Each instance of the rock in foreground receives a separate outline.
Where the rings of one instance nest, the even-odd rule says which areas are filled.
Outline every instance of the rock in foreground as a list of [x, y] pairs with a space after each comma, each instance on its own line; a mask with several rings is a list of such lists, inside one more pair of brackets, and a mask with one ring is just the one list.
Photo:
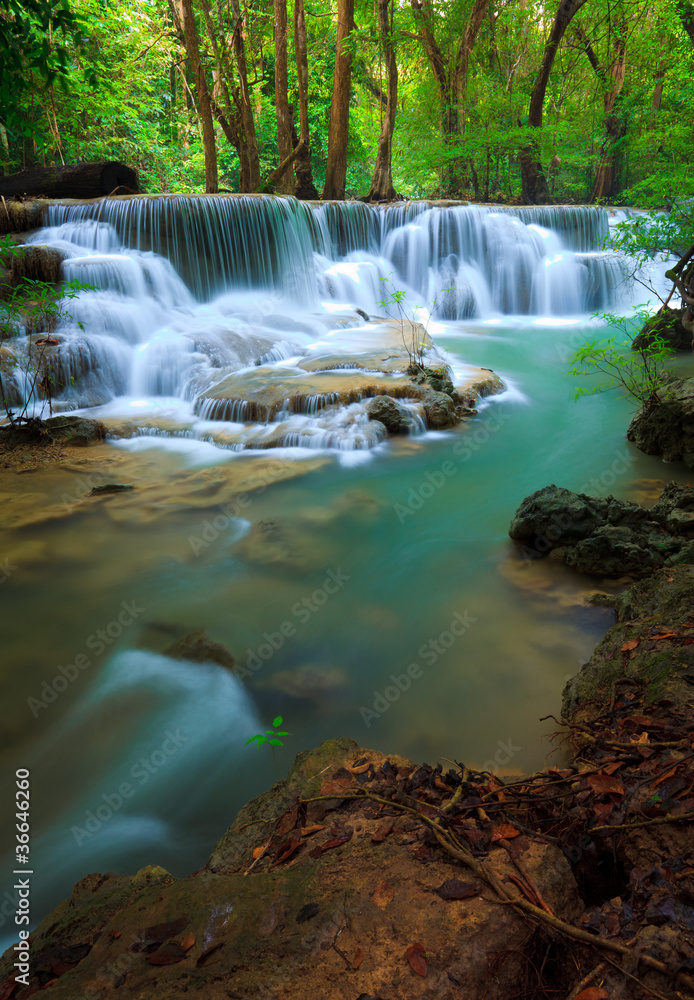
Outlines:
[[509, 529], [510, 537], [522, 545], [523, 554], [529, 558], [537, 558], [549, 554], [582, 573], [613, 577], [625, 575], [643, 576], [662, 566], [694, 561], [694, 488], [672, 482], [664, 490], [658, 501], [650, 510], [632, 502], [618, 500], [613, 497], [595, 498], [552, 485], [541, 489], [525, 499], [518, 508]]

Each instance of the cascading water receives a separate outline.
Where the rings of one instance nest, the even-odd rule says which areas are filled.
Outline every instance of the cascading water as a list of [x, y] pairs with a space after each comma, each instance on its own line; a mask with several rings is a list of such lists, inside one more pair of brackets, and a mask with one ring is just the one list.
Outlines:
[[[69, 302], [52, 344], [44, 349], [43, 362], [51, 374], [53, 410], [101, 407], [96, 416], [134, 420], [146, 432], [164, 431], [161, 421], [164, 400], [169, 431], [207, 437], [211, 431], [199, 417], [237, 424], [243, 420], [244, 402], [213, 403], [200, 396], [233, 374], [261, 364], [298, 378], [306, 374], [296, 360], [350, 345], [350, 328], [364, 325], [364, 317], [407, 316], [427, 323], [491, 319], [502, 316], [577, 317], [615, 304], [616, 276], [623, 281], [627, 268], [623, 258], [597, 249], [608, 228], [606, 210], [582, 208], [499, 209], [402, 203], [382, 209], [354, 203], [313, 206], [285, 198], [259, 197], [135, 197], [49, 207], [47, 225], [31, 242], [55, 246], [64, 254], [63, 276], [90, 286]], [[341, 407], [333, 400], [334, 412], [327, 415], [306, 409], [302, 427], [286, 426], [272, 437], [272, 443], [344, 449], [374, 447], [381, 435], [355, 431], [355, 407]], [[243, 449], [271, 441], [266, 432], [245, 425], [226, 435], [226, 445]], [[5, 386], [12, 398], [28, 398], [27, 380]], [[281, 409], [270, 419], [281, 424], [286, 414]], [[307, 396], [328, 397], [318, 389]]]
[[[510, 551], [505, 532], [521, 498], [552, 481], [591, 494], [627, 495], [664, 475], [659, 461], [630, 451], [623, 438], [629, 410], [624, 400], [601, 395], [577, 410], [566, 368], [572, 351], [600, 329], [589, 317], [598, 308], [628, 306], [627, 261], [599, 249], [609, 221], [603, 209], [507, 209], [419, 204], [374, 208], [360, 204], [308, 206], [284, 198], [108, 198], [98, 203], [54, 205], [34, 242], [57, 245], [65, 257], [64, 275], [94, 286], [71, 301], [46, 350], [56, 407], [135, 424], [140, 433], [115, 448], [93, 448], [59, 467], [14, 477], [2, 511], [22, 527], [0, 529], [3, 557], [18, 568], [3, 584], [4, 625], [0, 709], [7, 717], [6, 773], [31, 769], [33, 850], [37, 875], [31, 919], [43, 917], [85, 873], [162, 864], [181, 877], [202, 864], [243, 801], [275, 781], [274, 761], [244, 742], [282, 713], [292, 734], [280, 758], [285, 770], [295, 753], [338, 735], [419, 760], [444, 756], [489, 770], [500, 760], [526, 773], [540, 767], [548, 749], [538, 717], [556, 711], [564, 681], [585, 661], [611, 613], [586, 607], [581, 581], [549, 563], [529, 566]], [[329, 380], [355, 375], [354, 356], [367, 351], [373, 316], [399, 312], [379, 303], [403, 291], [405, 311], [422, 319], [455, 371], [469, 364], [495, 367], [509, 387], [453, 432], [425, 432], [421, 404], [402, 399], [418, 438], [388, 437], [359, 400], [337, 406]], [[242, 685], [222, 667], [177, 661], [167, 649], [184, 633], [199, 629], [227, 647], [247, 674]], [[231, 377], [250, 385], [279, 382], [272, 414], [261, 418], [250, 402], [209, 390]], [[452, 647], [438, 646], [456, 615], [467, 615], [471, 627]], [[91, 487], [116, 480], [136, 487], [121, 494], [89, 497]], [[138, 618], [124, 630], [118, 621], [124, 601]], [[329, 571], [343, 582], [335, 593], [322, 589]], [[26, 352], [45, 336], [36, 334], [12, 346]], [[0, 908], [0, 935], [12, 932], [6, 909]], [[412, 663], [424, 678], [405, 691]], [[28, 378], [13, 390], [25, 398], [33, 389]], [[119, 804], [123, 781], [134, 793]], [[0, 893], [9, 906], [12, 881]], [[289, 400], [284, 386], [302, 386]], [[330, 449], [341, 466], [318, 452]]]

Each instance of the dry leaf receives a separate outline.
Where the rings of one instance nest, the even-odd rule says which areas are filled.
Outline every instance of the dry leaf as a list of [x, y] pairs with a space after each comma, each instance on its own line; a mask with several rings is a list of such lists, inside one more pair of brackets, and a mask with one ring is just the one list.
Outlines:
[[195, 942], [195, 935], [191, 932], [180, 941], [180, 945], [183, 951], [186, 952], [190, 950], [194, 946]]
[[512, 839], [520, 834], [520, 830], [509, 824], [502, 823], [494, 826], [491, 838], [492, 842], [503, 840]]
[[356, 775], [361, 774], [366, 772], [371, 765], [370, 760], [365, 763], [360, 765], [346, 765], [346, 769], [352, 774]]
[[268, 843], [259, 846], [253, 849], [252, 856], [253, 860], [257, 860], [266, 850], [269, 845], [269, 841]]
[[378, 883], [373, 895], [373, 899], [377, 906], [382, 909], [386, 908], [393, 898], [393, 885], [383, 880]]
[[609, 995], [605, 990], [600, 987], [588, 987], [581, 991], [573, 1000], [609, 1000]]
[[442, 899], [449, 900], [461, 900], [470, 898], [481, 895], [483, 890], [481, 886], [467, 883], [457, 879], [448, 879], [441, 884], [435, 891]]
[[325, 825], [315, 824], [310, 826], [302, 828], [301, 831], [301, 836], [306, 837], [310, 836], [325, 829]]
[[284, 813], [279, 822], [277, 830], [277, 835], [282, 836], [287, 834], [296, 827], [298, 812], [298, 807], [294, 806], [293, 808]]
[[352, 970], [355, 971], [358, 969], [362, 962], [364, 957], [364, 953], [361, 949], [357, 948], [355, 952], [354, 957], [352, 963]]
[[633, 639], [624, 643], [622, 647], [621, 646], [621, 651], [627, 651], [635, 649], [639, 644], [640, 640]]
[[372, 843], [381, 843], [386, 837], [392, 833], [394, 826], [393, 822], [379, 826], [376, 831], [372, 834], [371, 839]]
[[112, 938], [116, 939], [120, 937], [122, 932], [120, 931], [112, 931], [111, 934]]
[[422, 977], [426, 977], [428, 970], [428, 962], [423, 945], [416, 943], [406, 949], [406, 955], [407, 960], [413, 972]]
[[589, 776], [587, 779], [588, 783], [594, 792], [599, 795], [608, 794], [624, 795], [624, 788], [620, 778], [601, 773], [600, 774]]

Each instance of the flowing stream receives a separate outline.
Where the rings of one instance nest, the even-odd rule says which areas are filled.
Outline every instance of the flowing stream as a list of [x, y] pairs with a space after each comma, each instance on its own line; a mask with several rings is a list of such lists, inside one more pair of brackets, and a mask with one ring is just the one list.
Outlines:
[[[586, 606], [583, 598], [600, 586], [547, 563], [529, 563], [508, 543], [508, 524], [521, 498], [550, 482], [591, 493], [653, 501], [664, 481], [687, 476], [630, 448], [624, 435], [632, 407], [614, 395], [575, 402], [566, 363], [576, 346], [606, 331], [590, 314], [604, 308], [626, 309], [640, 295], [627, 282], [628, 262], [599, 248], [609, 222], [605, 210], [445, 208], [416, 204], [374, 210], [359, 204], [310, 207], [289, 199], [161, 197], [52, 206], [48, 226], [32, 239], [63, 250], [65, 276], [87, 283], [56, 332], [63, 369], [54, 407], [137, 424], [138, 432], [68, 458], [61, 468], [9, 475], [2, 496], [46, 513], [0, 531], [12, 570], [3, 581], [2, 802], [9, 802], [16, 767], [32, 773], [33, 918], [38, 921], [85, 873], [160, 864], [180, 876], [200, 866], [242, 803], [278, 777], [269, 750], [243, 744], [281, 714], [290, 733], [277, 757], [285, 772], [297, 752], [336, 735], [433, 763], [439, 756], [503, 773], [536, 769], [553, 749], [540, 717], [559, 710], [561, 690], [611, 622], [611, 612]], [[508, 386], [458, 429], [385, 439], [369, 434], [361, 402], [294, 415], [296, 438], [311, 447], [257, 448], [267, 426], [213, 419], [198, 406], [199, 395], [229, 373], [288, 369], [318, 349], [352, 349], [377, 315], [398, 314], [380, 303], [399, 290], [407, 313], [422, 320], [456, 373], [471, 365], [493, 368]], [[173, 640], [196, 628], [228, 647], [241, 669], [241, 680], [224, 667], [176, 661], [163, 652]], [[135, 491], [86, 503], [69, 500], [116, 476]], [[12, 941], [12, 884], [3, 878], [0, 934]]]

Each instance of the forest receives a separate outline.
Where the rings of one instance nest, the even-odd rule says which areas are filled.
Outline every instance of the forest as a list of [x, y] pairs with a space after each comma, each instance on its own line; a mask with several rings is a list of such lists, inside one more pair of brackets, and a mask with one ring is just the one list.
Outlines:
[[506, 203], [602, 203], [664, 207], [692, 194], [690, 127], [686, 111], [694, 96], [694, 7], [685, 0], [562, 0], [548, 5], [517, 0], [337, 0], [336, 7], [323, 0], [214, 0], [9, 0], [0, 8], [0, 169], [4, 175], [39, 165], [109, 160], [121, 160], [137, 170], [145, 192], [273, 192], [305, 198], [384, 200], [434, 198]]

